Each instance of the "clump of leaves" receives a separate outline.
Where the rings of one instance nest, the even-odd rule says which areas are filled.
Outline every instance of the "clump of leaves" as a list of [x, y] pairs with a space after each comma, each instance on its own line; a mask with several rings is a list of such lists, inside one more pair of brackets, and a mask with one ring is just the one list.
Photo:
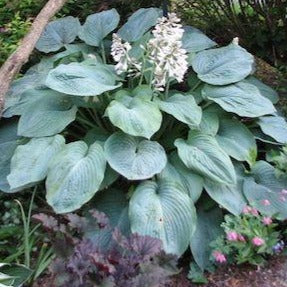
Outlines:
[[[0, 124], [0, 150], [4, 152], [0, 159], [0, 189], [8, 193], [20, 191], [45, 180], [47, 202], [56, 213], [68, 213], [78, 209], [90, 201], [99, 210], [106, 212], [110, 217], [114, 227], [120, 226], [124, 230], [160, 238], [165, 251], [180, 256], [190, 247], [200, 267], [205, 268], [209, 254], [209, 241], [214, 236], [206, 236], [205, 230], [215, 230], [221, 220], [220, 207], [235, 215], [239, 215], [245, 205], [251, 204], [267, 215], [278, 214], [277, 219], [287, 219], [287, 203], [280, 199], [282, 189], [287, 187], [287, 179], [276, 177], [274, 166], [260, 159], [271, 145], [275, 148], [278, 144], [287, 142], [287, 122], [276, 113], [277, 93], [254, 77], [254, 57], [240, 46], [237, 39], [225, 47], [220, 47], [200, 31], [190, 26], [182, 27], [176, 15], [170, 13], [169, 18], [162, 17], [162, 11], [156, 8], [138, 9], [119, 30], [120, 16], [114, 9], [90, 15], [83, 24], [76, 18], [70, 16], [49, 23], [37, 44], [37, 49], [45, 54], [39, 63], [28, 70], [24, 77], [14, 82], [6, 101], [4, 117]], [[214, 209], [201, 211], [197, 201], [204, 197], [206, 201], [212, 200], [217, 203]], [[267, 198], [271, 204], [265, 207], [259, 203]], [[258, 144], [261, 152], [258, 157]]]
[[280, 233], [277, 229], [278, 224], [274, 223], [272, 217], [263, 216], [254, 208], [246, 207], [243, 214], [239, 216], [226, 215], [224, 221], [221, 226], [223, 227], [225, 234], [217, 238], [211, 245], [213, 248], [212, 260], [218, 263], [224, 263], [226, 262], [239, 264], [248, 263], [255, 265], [263, 265], [268, 255], [278, 254], [284, 249], [284, 243], [281, 239]]
[[[54, 262], [51, 267], [51, 271], [54, 278], [53, 286], [70, 287], [90, 286], [147, 287], [154, 287], [163, 286], [169, 280], [169, 276], [176, 274], [178, 271], [176, 267], [177, 261], [175, 256], [166, 254], [162, 249], [162, 244], [159, 239], [148, 236], [141, 236], [135, 233], [126, 237], [118, 230], [111, 227], [108, 219], [103, 213], [93, 210], [90, 213], [90, 219], [84, 218], [74, 214], [69, 214], [65, 216], [66, 224], [60, 223], [55, 217], [49, 216], [43, 214], [35, 215], [34, 218], [41, 221], [45, 229], [53, 235], [54, 242], [59, 248], [55, 250], [65, 249], [64, 254], [61, 250], [60, 255]], [[97, 234], [94, 240], [85, 235], [91, 224], [93, 225], [93, 229]], [[110, 238], [108, 246], [103, 244], [102, 238], [107, 236]]]
[[267, 155], [267, 159], [271, 162], [275, 164], [276, 172], [276, 173], [278, 177], [287, 176], [287, 146], [285, 146], [280, 150], [271, 150]]

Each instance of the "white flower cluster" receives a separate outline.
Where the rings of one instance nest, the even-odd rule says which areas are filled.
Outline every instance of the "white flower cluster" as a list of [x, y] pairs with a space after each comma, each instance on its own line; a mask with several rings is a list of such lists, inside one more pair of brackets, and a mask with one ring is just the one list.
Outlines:
[[175, 78], [178, 82], [182, 82], [185, 74], [188, 68], [187, 58], [187, 54], [186, 50], [182, 48], [182, 39], [184, 31], [181, 24], [179, 24], [180, 20], [174, 13], [170, 13], [168, 18], [164, 17], [160, 18], [155, 28], [152, 32], [154, 37], [148, 42], [149, 58], [150, 62], [154, 65], [154, 78], [153, 83], [155, 87], [159, 90], [163, 90], [167, 83], [170, 78]]
[[120, 74], [126, 72], [131, 76], [141, 70], [141, 63], [139, 63], [133, 58], [129, 56], [129, 51], [130, 51], [132, 47], [131, 46], [128, 42], [123, 43], [121, 38], [116, 34], [114, 33], [113, 35], [113, 39], [111, 49], [111, 54], [113, 58], [117, 63], [115, 67], [117, 73]]

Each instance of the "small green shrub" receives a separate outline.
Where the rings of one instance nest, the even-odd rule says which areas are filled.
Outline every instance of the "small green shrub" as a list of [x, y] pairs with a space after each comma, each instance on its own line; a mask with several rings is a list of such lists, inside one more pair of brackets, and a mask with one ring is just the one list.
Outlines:
[[267, 155], [267, 160], [275, 164], [276, 172], [277, 176], [279, 177], [283, 176], [287, 176], [287, 146], [285, 146], [280, 150], [271, 150]]
[[[0, 149], [4, 151], [0, 163], [0, 189], [7, 193], [17, 192], [45, 181], [47, 202], [56, 213], [66, 213], [80, 209], [88, 203], [113, 218], [113, 226], [126, 231], [154, 237], [162, 240], [164, 251], [180, 256], [190, 247], [198, 265], [203, 269], [208, 265], [210, 250], [209, 244], [220, 227], [222, 220], [222, 208], [235, 215], [239, 215], [248, 203], [267, 216], [276, 214], [276, 219], [287, 219], [286, 202], [281, 200], [280, 193], [287, 185], [286, 178], [276, 176], [274, 166], [263, 160], [267, 150], [287, 141], [287, 124], [284, 118], [277, 114], [275, 105], [278, 101], [277, 93], [254, 77], [254, 57], [234, 40], [228, 46], [220, 47], [200, 31], [190, 26], [182, 28], [176, 15], [172, 14], [168, 19], [161, 16], [161, 10], [156, 8], [139, 9], [118, 29], [120, 17], [115, 9], [90, 15], [82, 25], [78, 19], [70, 16], [51, 22], [43, 33], [36, 47], [40, 51], [46, 53], [38, 64], [30, 68], [24, 76], [14, 82], [7, 97], [3, 119], [0, 124]], [[261, 200], [268, 200], [271, 205], [263, 206]], [[110, 33], [118, 28], [117, 33]]]
[[[280, 240], [280, 232], [276, 231], [277, 224], [273, 222], [272, 217], [266, 216], [262, 216], [256, 209], [246, 206], [242, 215], [237, 217], [229, 215], [225, 215], [225, 220], [222, 224], [225, 234], [226, 235], [220, 237], [210, 245], [214, 248], [212, 259], [216, 262], [222, 263], [226, 262], [239, 264], [248, 263], [255, 265], [260, 265], [265, 264], [266, 256], [280, 253], [284, 247], [284, 242]], [[262, 203], [266, 205], [270, 202], [266, 201]]]

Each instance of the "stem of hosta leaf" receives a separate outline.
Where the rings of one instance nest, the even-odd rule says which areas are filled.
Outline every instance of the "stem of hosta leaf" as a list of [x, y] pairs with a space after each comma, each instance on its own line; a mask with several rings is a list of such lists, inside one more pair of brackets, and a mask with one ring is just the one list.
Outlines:
[[96, 110], [93, 110], [95, 118], [95, 122], [96, 122], [98, 126], [104, 129], [105, 129], [101, 120], [98, 115]]
[[196, 88], [198, 88], [202, 82], [200, 79], [193, 87], [191, 90], [192, 91], [196, 90]]
[[212, 104], [214, 103], [211, 101], [207, 101], [202, 107], [202, 109], [204, 109], [211, 105]]
[[152, 87], [152, 83], [154, 72], [154, 68], [155, 70], [154, 63], [151, 69], [151, 72], [149, 82], [149, 87], [151, 88]]
[[170, 85], [170, 81], [168, 79], [165, 91], [164, 98], [167, 99], [168, 97], [169, 89]]
[[146, 66], [146, 59], [147, 58], [143, 57], [143, 63], [141, 71], [141, 75], [140, 78], [139, 85], [143, 85], [142, 84], [144, 78], [144, 74]]
[[78, 112], [81, 117], [87, 120], [89, 120], [89, 119], [84, 112], [80, 109], [78, 109]]
[[107, 63], [106, 58], [105, 50], [104, 43], [102, 40], [101, 45], [101, 50], [102, 58], [105, 65]]
[[77, 117], [77, 121], [78, 120], [87, 126], [90, 127], [94, 128], [96, 126], [94, 124], [87, 120], [81, 117]]

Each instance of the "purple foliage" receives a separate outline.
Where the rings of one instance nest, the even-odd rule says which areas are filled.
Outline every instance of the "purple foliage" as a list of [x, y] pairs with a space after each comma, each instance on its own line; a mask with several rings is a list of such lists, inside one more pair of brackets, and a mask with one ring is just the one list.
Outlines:
[[170, 276], [175, 274], [179, 271], [176, 266], [178, 260], [175, 256], [167, 254], [162, 250], [162, 242], [158, 239], [148, 236], [142, 236], [138, 234], [132, 234], [126, 238], [118, 229], [112, 229], [107, 217], [104, 213], [94, 210], [89, 211], [96, 232], [100, 233], [112, 232], [111, 239], [113, 243], [110, 248], [106, 249], [101, 248], [100, 242], [93, 242], [84, 236], [83, 234], [89, 223], [88, 217], [81, 217], [75, 214], [71, 214], [65, 215], [60, 221], [53, 217], [42, 214], [33, 217], [41, 222], [45, 229], [49, 231], [53, 238], [61, 238], [61, 248], [70, 251], [63, 256], [63, 252], [58, 253], [60, 254], [51, 266], [51, 271], [54, 277], [54, 283], [50, 286], [69, 287], [102, 287], [156, 287], [163, 286], [168, 281]]

